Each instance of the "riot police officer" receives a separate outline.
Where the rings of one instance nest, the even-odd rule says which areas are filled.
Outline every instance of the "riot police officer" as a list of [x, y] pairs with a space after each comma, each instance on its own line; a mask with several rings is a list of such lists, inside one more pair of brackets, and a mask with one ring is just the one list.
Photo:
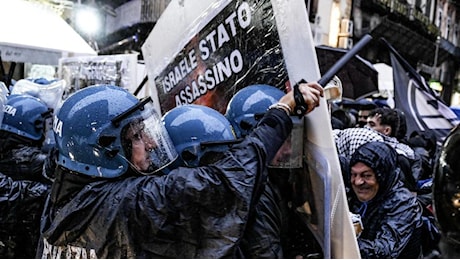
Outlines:
[[[300, 85], [301, 104], [296, 103], [293, 93], [286, 94], [278, 101], [283, 104], [269, 111], [249, 137], [229, 150], [222, 159], [209, 166], [190, 168], [181, 167], [170, 171], [163, 170], [174, 161], [178, 155], [150, 98], [139, 100], [133, 95], [120, 87], [103, 85], [84, 88], [74, 93], [65, 100], [56, 115], [54, 121], [55, 140], [59, 152], [55, 179], [48, 202], [43, 214], [42, 237], [37, 255], [42, 258], [73, 257], [126, 258], [219, 258], [235, 256], [239, 240], [244, 230], [254, 194], [254, 187], [261, 185], [266, 177], [263, 170], [267, 160], [271, 160], [293, 127], [289, 115], [295, 106], [302, 106], [307, 114], [318, 105], [323, 92], [322, 87], [315, 83]], [[206, 250], [215, 247], [208, 243], [225, 239], [226, 243], [214, 250]], [[202, 237], [199, 230], [215, 230], [214, 237]], [[200, 217], [204, 210], [214, 221]]]
[[38, 241], [40, 219], [44, 204], [50, 188], [51, 181], [44, 177], [42, 173], [44, 162], [47, 156], [41, 149], [45, 138], [45, 122], [50, 113], [48, 107], [40, 99], [27, 95], [9, 95], [4, 108], [4, 115], [0, 129], [0, 226], [0, 258], [34, 258]]

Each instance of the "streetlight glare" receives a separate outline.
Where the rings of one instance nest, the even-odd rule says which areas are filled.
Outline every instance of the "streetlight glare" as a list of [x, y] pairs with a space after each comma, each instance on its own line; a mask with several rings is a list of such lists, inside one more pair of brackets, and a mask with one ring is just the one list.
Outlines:
[[76, 17], [76, 24], [79, 29], [83, 32], [87, 34], [92, 36], [99, 32], [101, 27], [100, 15], [99, 14], [96, 8], [88, 7], [82, 7], [77, 10]]

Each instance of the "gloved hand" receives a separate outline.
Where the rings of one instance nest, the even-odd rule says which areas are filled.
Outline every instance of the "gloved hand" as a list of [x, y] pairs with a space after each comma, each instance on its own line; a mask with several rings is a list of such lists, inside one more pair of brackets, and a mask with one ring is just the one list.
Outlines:
[[289, 106], [289, 111], [293, 111], [294, 115], [301, 117], [306, 114], [312, 111], [315, 107], [319, 106], [320, 101], [320, 97], [324, 97], [324, 91], [322, 87], [316, 82], [312, 82], [306, 83], [304, 80], [295, 85], [293, 91], [289, 92], [278, 101], [288, 106]]

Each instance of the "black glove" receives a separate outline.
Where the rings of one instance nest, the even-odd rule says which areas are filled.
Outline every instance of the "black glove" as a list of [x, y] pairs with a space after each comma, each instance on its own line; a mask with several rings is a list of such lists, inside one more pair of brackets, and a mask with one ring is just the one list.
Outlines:
[[295, 84], [293, 88], [294, 92], [294, 97], [296, 105], [294, 109], [294, 114], [298, 116], [300, 119], [303, 115], [304, 116], [308, 109], [308, 106], [305, 101], [302, 94], [299, 89], [299, 84], [304, 83], [308, 83], [303, 79], [302, 79], [297, 83]]

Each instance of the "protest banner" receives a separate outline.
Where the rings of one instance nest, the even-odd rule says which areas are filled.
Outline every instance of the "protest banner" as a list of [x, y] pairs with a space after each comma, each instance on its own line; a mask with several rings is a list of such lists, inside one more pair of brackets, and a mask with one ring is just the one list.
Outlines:
[[[286, 92], [297, 82], [303, 79], [307, 81], [317, 81], [320, 76], [312, 35], [304, 1], [299, 0], [285, 1], [280, 0], [250, 1], [219, 1], [215, 0], [191, 1], [172, 0], [163, 13], [142, 47], [149, 81], [150, 94], [163, 114], [176, 106], [192, 103], [206, 105], [224, 113], [229, 100], [237, 91], [251, 84], [266, 84], [274, 86]], [[322, 99], [319, 107], [304, 118], [304, 177], [310, 181], [310, 199], [308, 205], [315, 205], [311, 212], [306, 211], [302, 204], [298, 211], [305, 215], [305, 222], [323, 247], [324, 258], [360, 258], [353, 226], [349, 214], [343, 181], [335, 144], [333, 140], [329, 114], [326, 100]]]

